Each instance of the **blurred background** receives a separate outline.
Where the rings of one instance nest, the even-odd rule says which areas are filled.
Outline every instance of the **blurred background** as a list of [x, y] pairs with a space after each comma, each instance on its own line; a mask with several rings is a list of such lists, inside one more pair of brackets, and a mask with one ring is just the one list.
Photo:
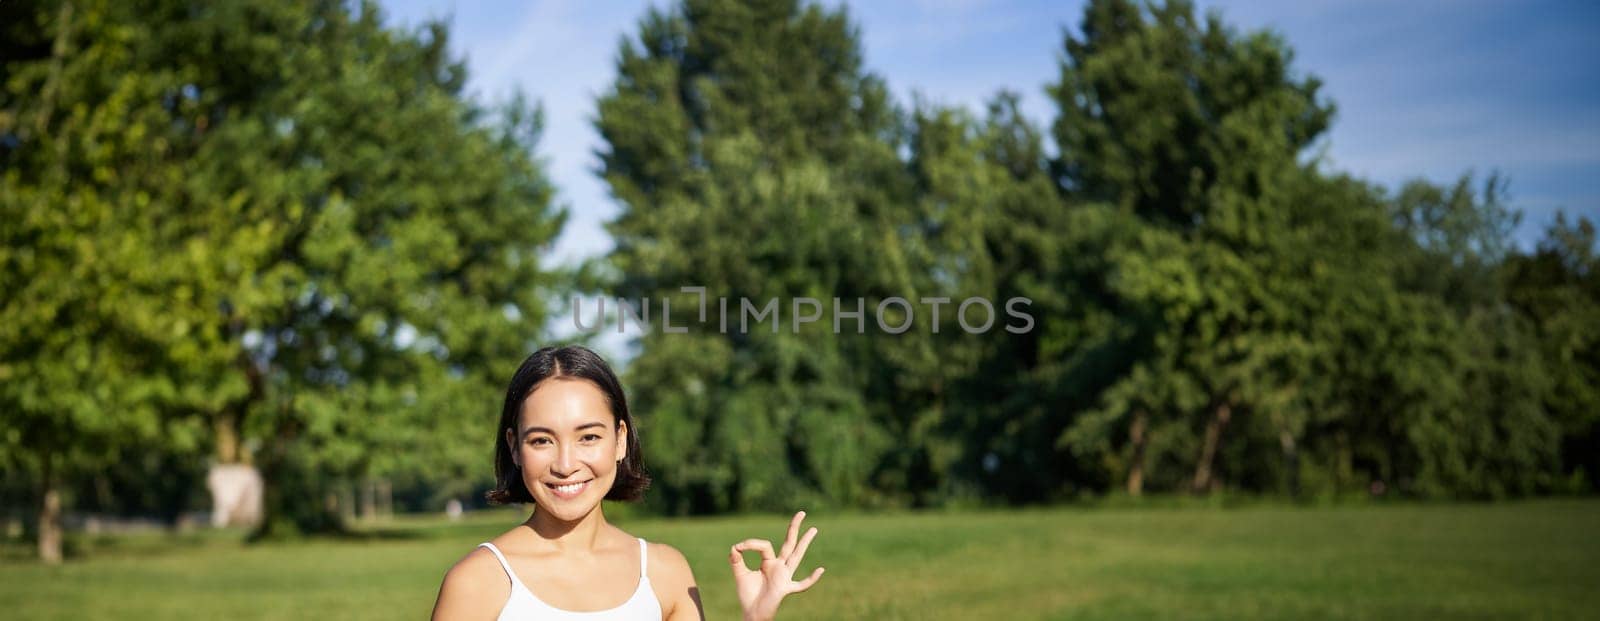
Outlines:
[[[421, 616], [450, 562], [523, 515], [485, 505], [503, 386], [522, 358], [544, 344], [585, 343], [622, 371], [654, 484], [642, 504], [608, 508], [627, 528], [684, 548], [705, 586], [708, 611], [732, 616], [719, 546], [783, 524], [765, 515], [805, 508], [829, 522], [832, 593], [799, 601], [794, 614], [808, 618], [1573, 616], [1600, 604], [1589, 590], [1600, 545], [1600, 269], [1600, 8], [1585, 2], [804, 2], [525, 3], [0, 0], [0, 23], [0, 602], [28, 617]], [[721, 331], [684, 286], [736, 301], [780, 299], [782, 330]], [[573, 316], [573, 300], [670, 304], [685, 334]], [[1031, 330], [969, 333], [957, 322], [956, 303], [1028, 298]], [[898, 335], [877, 328], [872, 309], [890, 298], [954, 300]], [[788, 299], [823, 299], [823, 320], [791, 331]], [[831, 297], [868, 312], [833, 331]], [[70, 589], [76, 579], [104, 586], [93, 596]]]

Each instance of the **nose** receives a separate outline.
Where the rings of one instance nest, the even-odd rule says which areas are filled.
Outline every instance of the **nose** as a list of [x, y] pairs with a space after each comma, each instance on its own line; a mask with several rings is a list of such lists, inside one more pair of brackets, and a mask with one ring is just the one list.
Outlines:
[[573, 449], [570, 444], [562, 444], [558, 450], [558, 454], [556, 459], [552, 464], [552, 474], [554, 474], [559, 478], [565, 478], [575, 472], [577, 462], [573, 453]]

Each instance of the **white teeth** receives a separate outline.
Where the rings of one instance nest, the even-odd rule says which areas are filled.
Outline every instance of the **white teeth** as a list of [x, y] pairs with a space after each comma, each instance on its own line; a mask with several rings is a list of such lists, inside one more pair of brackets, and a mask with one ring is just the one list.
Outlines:
[[553, 486], [557, 492], [564, 493], [576, 493], [584, 487], [585, 483], [577, 483], [573, 484]]

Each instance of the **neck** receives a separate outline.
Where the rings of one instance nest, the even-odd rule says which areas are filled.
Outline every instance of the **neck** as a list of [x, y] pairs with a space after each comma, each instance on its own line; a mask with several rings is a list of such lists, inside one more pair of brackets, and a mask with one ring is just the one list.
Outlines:
[[563, 521], [547, 512], [537, 508], [525, 523], [542, 540], [552, 545], [559, 550], [582, 549], [594, 549], [608, 524], [603, 514], [601, 504], [597, 504], [593, 509], [582, 517], [572, 521]]

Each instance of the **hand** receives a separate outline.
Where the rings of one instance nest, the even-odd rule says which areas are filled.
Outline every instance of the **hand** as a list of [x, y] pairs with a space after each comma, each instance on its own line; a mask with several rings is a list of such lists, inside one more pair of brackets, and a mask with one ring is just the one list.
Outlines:
[[[780, 554], [775, 554], [772, 544], [764, 539], [747, 539], [734, 545], [729, 558], [741, 607], [746, 621], [769, 621], [775, 617], [778, 607], [785, 596], [807, 590], [818, 581], [825, 570], [819, 566], [805, 579], [797, 582], [793, 580], [794, 573], [801, 563], [810, 544], [818, 532], [816, 528], [810, 528], [797, 540], [797, 535], [806, 512], [796, 512], [791, 522]], [[762, 559], [759, 571], [753, 571], [745, 565], [742, 553], [751, 550], [760, 552]]]

